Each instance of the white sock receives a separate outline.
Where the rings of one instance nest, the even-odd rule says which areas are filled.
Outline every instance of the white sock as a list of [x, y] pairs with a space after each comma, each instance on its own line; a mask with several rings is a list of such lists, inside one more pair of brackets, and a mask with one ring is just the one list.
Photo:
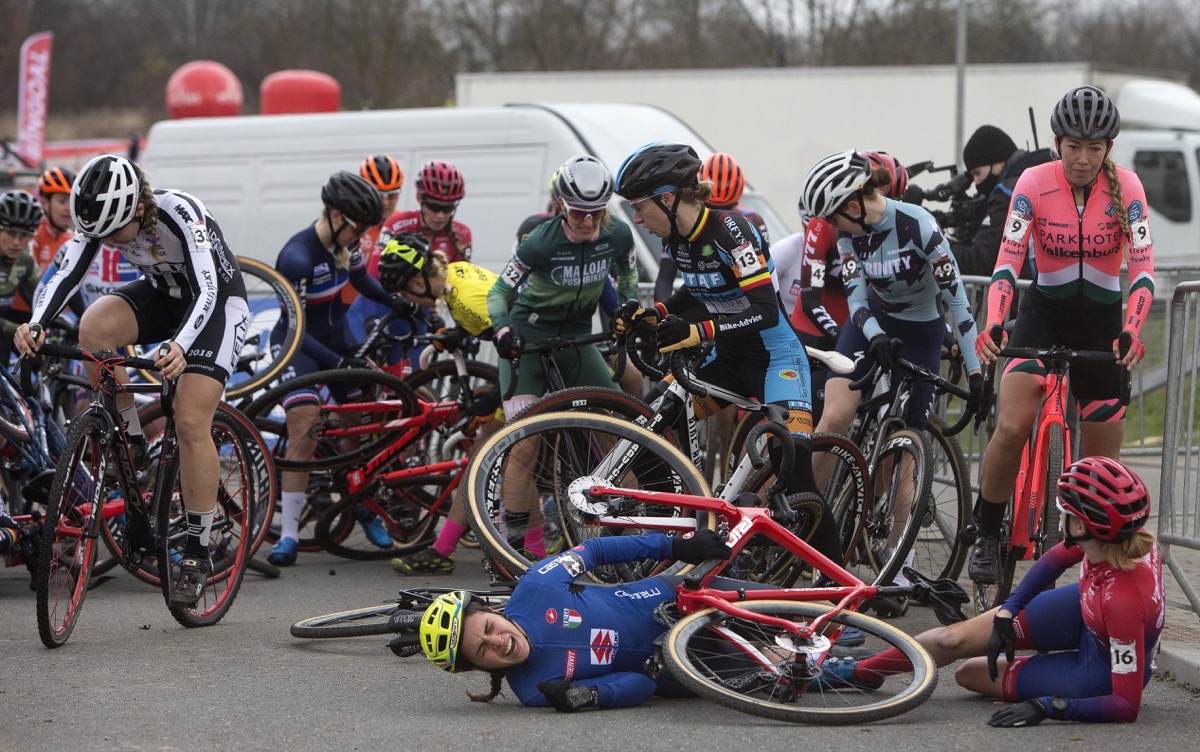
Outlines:
[[915, 559], [915, 550], [910, 550], [901, 569], [894, 578], [894, 584], [898, 586], [908, 586], [912, 584], [904, 575], [902, 571], [904, 566], [912, 567]]
[[299, 535], [299, 521], [306, 499], [306, 492], [281, 492], [281, 538], [291, 538], [298, 541]]
[[140, 436], [144, 435], [143, 430], [138, 417], [138, 409], [135, 401], [127, 407], [120, 410], [119, 412], [125, 425], [126, 432], [131, 435], [136, 435]]

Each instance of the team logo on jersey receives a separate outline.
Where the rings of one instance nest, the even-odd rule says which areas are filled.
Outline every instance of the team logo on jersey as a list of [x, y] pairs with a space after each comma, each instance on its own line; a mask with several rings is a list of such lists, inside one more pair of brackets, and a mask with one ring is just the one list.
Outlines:
[[1128, 221], [1132, 224], [1145, 216], [1145, 208], [1141, 201], [1135, 200], [1129, 204], [1127, 208], [1128, 216]]
[[1012, 205], [1012, 213], [1028, 219], [1033, 216], [1032, 204], [1028, 197], [1023, 194], [1018, 194], [1013, 198]]
[[545, 614], [545, 618], [547, 622], [551, 624], [555, 623], [557, 616], [557, 611], [553, 608], [548, 608]]
[[564, 669], [564, 679], [571, 680], [575, 674], [576, 662], [576, 650], [568, 650], [566, 653]]
[[568, 629], [573, 629], [579, 627], [582, 622], [581, 614], [571, 609], [562, 609], [562, 627]]
[[700, 255], [705, 258], [711, 257], [715, 252], [711, 245], [705, 244], [701, 251]]
[[618, 642], [618, 631], [609, 629], [592, 629], [590, 633], [590, 665], [612, 665]]
[[795, 380], [798, 378], [798, 374], [795, 370], [789, 369], [782, 369], [778, 374], [782, 379], [789, 380]]

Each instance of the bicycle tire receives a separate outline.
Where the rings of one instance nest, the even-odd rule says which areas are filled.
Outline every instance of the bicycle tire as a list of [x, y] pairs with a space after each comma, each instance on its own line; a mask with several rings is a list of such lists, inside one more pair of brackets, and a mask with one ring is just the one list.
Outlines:
[[[170, 575], [176, 565], [171, 554], [182, 546], [187, 534], [186, 517], [179, 492], [173, 492], [169, 501], [169, 514], [160, 512], [158, 521], [160, 542], [159, 575], [169, 610], [178, 623], [188, 628], [214, 625], [223, 618], [237, 598], [256, 536], [260, 543], [266, 525], [257, 510], [258, 502], [255, 475], [255, 462], [246, 449], [256, 441], [246, 421], [234, 420], [222, 425], [214, 418], [214, 426], [220, 426], [232, 434], [228, 442], [229, 457], [221, 457], [222, 478], [218, 488], [216, 513], [208, 541], [208, 552], [212, 568], [198, 602], [193, 607], [170, 604]], [[172, 486], [178, 490], [178, 476]], [[176, 474], [179, 466], [173, 464]]]
[[[924, 518], [932, 481], [932, 459], [924, 434], [910, 429], [901, 429], [888, 434], [879, 453], [873, 478], [875, 494], [868, 516], [864, 538], [867, 557], [876, 573], [874, 579], [861, 577], [877, 585], [891, 584], [904, 564]], [[908, 455], [912, 463], [914, 497], [908, 501], [909, 511], [902, 531], [894, 547], [887, 544], [895, 525], [896, 511], [895, 497], [892, 492], [899, 488], [904, 456]], [[884, 479], [879, 475], [885, 466], [891, 468], [890, 478]]]
[[[437, 498], [427, 488], [438, 485], [425, 479], [398, 486], [388, 487], [386, 496], [381, 498], [380, 489], [352, 496], [346, 496], [322, 512], [314, 527], [315, 539], [326, 552], [353, 560], [378, 560], [406, 554], [426, 547], [434, 542], [437, 523], [448, 511], [449, 500], [435, 512], [431, 508]], [[380, 518], [392, 540], [391, 547], [381, 547], [372, 542], [364, 532], [356, 516], [362, 509], [362, 514]], [[452, 479], [444, 478], [440, 482], [442, 489]]]
[[1066, 447], [1063, 426], [1052, 423], [1049, 427], [1047, 447], [1047, 466], [1045, 470], [1040, 525], [1040, 537], [1035, 556], [1039, 557], [1062, 540], [1059, 523], [1060, 517], [1056, 502], [1057, 494], [1057, 483], [1065, 468]]
[[[663, 490], [709, 496], [708, 485], [696, 467], [665, 439], [631, 423], [609, 415], [554, 412], [529, 417], [506, 425], [477, 449], [467, 470], [466, 507], [470, 524], [485, 551], [505, 576], [517, 578], [535, 564], [509, 540], [503, 513], [516, 494], [512, 489], [500, 496], [507, 461], [515, 445], [525, 440], [538, 442], [532, 454], [540, 462], [530, 468], [536, 479], [534, 491], [539, 497], [525, 500], [529, 508], [549, 506], [557, 516], [563, 539], [562, 548], [569, 548], [596, 534], [636, 534], [636, 530], [586, 527], [566, 496], [566, 486], [576, 478], [588, 475], [596, 468], [592, 461], [602, 450], [599, 444], [627, 440], [642, 448], [635, 459], [638, 487], [647, 490]], [[661, 563], [637, 563], [626, 568], [604, 569], [591, 575], [603, 582], [638, 578], [658, 572]], [[542, 483], [550, 499], [544, 499], [536, 483]], [[715, 522], [707, 517], [701, 522], [711, 527]]]
[[[225, 389], [225, 399], [230, 401], [247, 397], [262, 389], [278, 378], [299, 350], [303, 340], [304, 324], [304, 309], [302, 300], [287, 278], [267, 264], [245, 256], [238, 256], [237, 259], [246, 289], [246, 299], [251, 313], [240, 354], [248, 362], [260, 364], [250, 373], [237, 369], [231, 374]], [[282, 313], [288, 322], [276, 353], [270, 343], [270, 336]], [[148, 358], [159, 345], [155, 344], [127, 347], [127, 354]], [[162, 383], [157, 371], [139, 370], [139, 374], [149, 383]]]
[[28, 405], [20, 391], [13, 382], [11, 376], [6, 372], [0, 379], [0, 434], [9, 441], [17, 443], [23, 443], [29, 440], [34, 423], [34, 419]]
[[[378, 454], [405, 429], [382, 424], [417, 414], [420, 399], [407, 382], [386, 372], [368, 369], [331, 369], [295, 377], [273, 387], [257, 397], [243, 410], [271, 446], [277, 471], [307, 471], [339, 468]], [[310, 460], [288, 460], [283, 456], [287, 446], [287, 428], [282, 405], [285, 399], [299, 390], [316, 390], [323, 398], [320, 422], [309, 430], [317, 436], [319, 449]], [[356, 404], [375, 406], [355, 414], [358, 421], [365, 421], [367, 414], [379, 430], [361, 437], [357, 448], [347, 449], [329, 438], [327, 432], [342, 430], [347, 426], [340, 414]], [[345, 391], [363, 389], [363, 397], [338, 405], [324, 399], [331, 392]]]
[[293, 637], [317, 639], [383, 635], [389, 633], [389, 622], [391, 615], [400, 609], [400, 604], [393, 602], [306, 618], [291, 625], [290, 633]]
[[66, 643], [77, 623], [87, 591], [95, 558], [104, 484], [95, 480], [103, 477], [105, 463], [103, 446], [110, 423], [99, 411], [89, 410], [72, 422], [63, 457], [69, 461], [59, 463], [53, 480], [38, 550], [38, 564], [36, 572], [36, 605], [39, 636], [46, 648], [56, 648]]
[[[912, 664], [912, 672], [887, 676], [878, 690], [853, 689], [825, 690], [809, 678], [787, 678], [777, 667], [794, 665], [783, 640], [776, 642], [783, 630], [744, 617], [728, 615], [716, 609], [707, 609], [688, 615], [674, 625], [667, 636], [664, 656], [672, 675], [692, 691], [729, 708], [760, 717], [787, 722], [838, 725], [858, 724], [894, 717], [917, 707], [933, 693], [937, 683], [937, 666], [928, 652], [911, 636], [879, 620], [849, 610], [831, 616], [827, 635], [840, 628], [854, 626], [867, 636], [866, 648], [873, 654], [895, 647]], [[758, 614], [791, 620], [810, 620], [829, 611], [830, 607], [813, 603], [786, 601], [756, 601], [739, 603], [739, 608]], [[831, 646], [815, 655], [823, 663]]]
[[912, 548], [916, 553], [913, 565], [917, 570], [935, 579], [944, 578], [957, 579], [967, 558], [968, 546], [961, 541], [959, 533], [970, 522], [973, 503], [966, 460], [956, 440], [945, 434], [945, 425], [938, 417], [930, 415], [926, 431], [932, 467], [930, 495], [924, 518]]

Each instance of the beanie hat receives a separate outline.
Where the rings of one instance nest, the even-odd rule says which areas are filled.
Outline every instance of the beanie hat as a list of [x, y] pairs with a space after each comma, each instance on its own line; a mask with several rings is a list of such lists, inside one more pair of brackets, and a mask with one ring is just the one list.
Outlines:
[[999, 128], [992, 125], [982, 125], [974, 132], [964, 146], [962, 155], [965, 168], [968, 172], [977, 167], [1006, 161], [1011, 154], [1017, 150], [1017, 146], [1007, 134]]

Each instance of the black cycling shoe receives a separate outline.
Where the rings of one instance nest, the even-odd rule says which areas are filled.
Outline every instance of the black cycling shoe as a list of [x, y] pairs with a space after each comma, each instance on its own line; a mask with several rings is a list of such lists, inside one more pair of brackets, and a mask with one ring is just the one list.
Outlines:
[[175, 579], [170, 597], [170, 603], [177, 606], [192, 607], [199, 601], [204, 589], [208, 575], [211, 571], [211, 564], [207, 557], [201, 558], [186, 556], [179, 562], [179, 569]]
[[968, 575], [971, 580], [983, 584], [994, 584], [999, 581], [1001, 564], [1000, 539], [999, 534], [990, 534], [978, 533], [971, 554], [968, 566]]

